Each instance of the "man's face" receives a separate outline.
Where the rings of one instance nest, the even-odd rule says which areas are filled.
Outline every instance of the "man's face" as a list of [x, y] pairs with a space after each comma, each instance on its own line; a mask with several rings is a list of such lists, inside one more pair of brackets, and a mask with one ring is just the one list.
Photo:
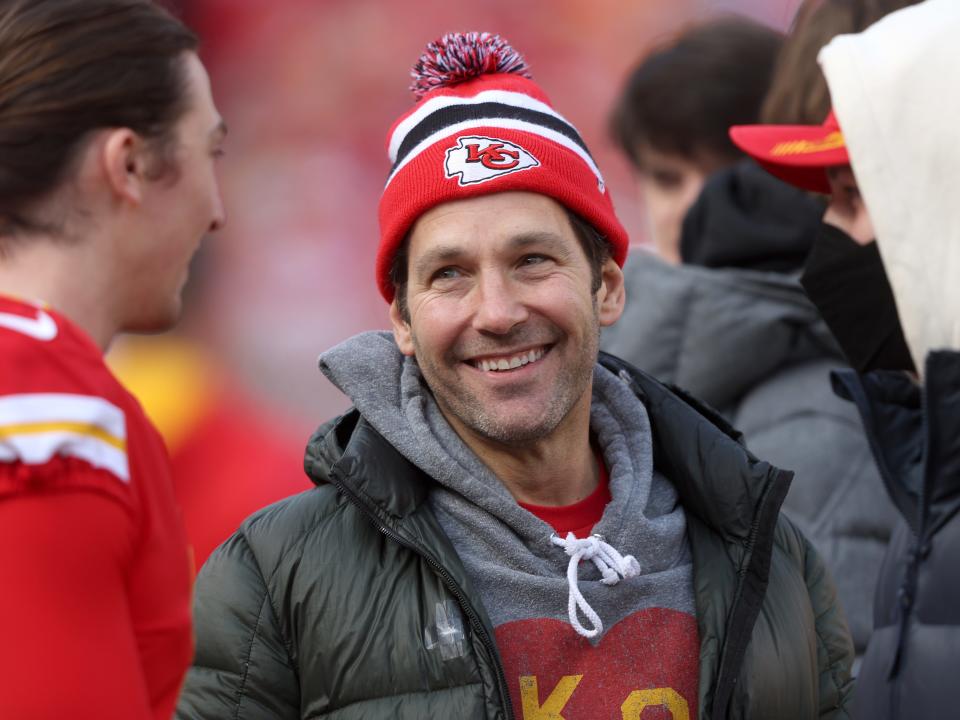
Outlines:
[[679, 249], [683, 219], [697, 198], [712, 168], [703, 163], [699, 163], [680, 155], [661, 152], [643, 143], [639, 150], [639, 156], [643, 158], [643, 166], [637, 176], [641, 200], [646, 210], [650, 238], [657, 254], [666, 261], [676, 264], [681, 262]]
[[876, 239], [870, 216], [860, 194], [858, 185], [850, 166], [828, 168], [826, 172], [831, 188], [831, 197], [823, 221], [842, 230], [859, 244], [865, 245]]
[[[531, 193], [510, 192], [445, 203], [420, 216], [409, 235], [407, 300], [410, 323], [401, 318], [396, 301], [390, 308], [397, 344], [406, 355], [413, 355], [446, 418], [461, 436], [470, 435], [513, 447], [549, 437], [564, 421], [580, 416], [588, 423], [592, 375], [598, 352], [599, 327], [615, 322], [623, 308], [623, 276], [613, 260], [604, 263], [600, 290], [591, 294], [591, 267], [563, 208], [551, 198]], [[570, 413], [576, 406], [587, 413]]]
[[170, 166], [165, 173], [149, 182], [142, 206], [141, 229], [137, 236], [125, 239], [124, 260], [129, 270], [132, 303], [124, 329], [150, 331], [166, 329], [178, 319], [181, 309], [181, 293], [186, 282], [189, 263], [206, 234], [221, 227], [226, 220], [215, 167], [216, 160], [222, 153], [225, 127], [212, 98], [209, 78], [201, 62], [194, 53], [186, 53], [183, 60], [187, 83], [187, 108], [175, 127]]

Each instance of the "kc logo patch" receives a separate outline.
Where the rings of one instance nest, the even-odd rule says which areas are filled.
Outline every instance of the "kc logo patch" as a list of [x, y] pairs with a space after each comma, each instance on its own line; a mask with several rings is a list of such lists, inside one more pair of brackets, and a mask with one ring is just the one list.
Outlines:
[[458, 138], [458, 143], [446, 151], [445, 172], [447, 178], [457, 177], [460, 186], [484, 182], [508, 174], [540, 166], [539, 161], [529, 152], [516, 144], [503, 140], [481, 136], [467, 136]]

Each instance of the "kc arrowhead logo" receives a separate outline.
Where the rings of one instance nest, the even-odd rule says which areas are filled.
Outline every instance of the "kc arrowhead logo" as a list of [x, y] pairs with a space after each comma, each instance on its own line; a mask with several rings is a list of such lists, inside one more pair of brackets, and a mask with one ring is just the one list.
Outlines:
[[457, 177], [460, 186], [484, 182], [508, 174], [540, 166], [539, 161], [529, 152], [516, 144], [503, 140], [481, 136], [467, 136], [458, 138], [458, 144], [446, 150], [445, 173], [448, 178]]

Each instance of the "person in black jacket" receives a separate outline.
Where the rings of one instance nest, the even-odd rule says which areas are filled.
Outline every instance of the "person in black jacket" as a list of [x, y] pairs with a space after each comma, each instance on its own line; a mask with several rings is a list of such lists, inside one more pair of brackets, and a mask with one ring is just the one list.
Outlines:
[[266, 509], [248, 520], [206, 563], [196, 586], [197, 655], [178, 709], [181, 718], [598, 718], [640, 718], [648, 707], [665, 709], [675, 718], [846, 718], [852, 648], [832, 582], [804, 536], [778, 513], [791, 476], [748, 453], [734, 430], [711, 411], [611, 356], [598, 356], [599, 328], [617, 322], [624, 304], [623, 264], [628, 244], [603, 180], [581, 138], [531, 81], [522, 58], [497, 35], [471, 33], [446, 36], [429, 47], [415, 70], [418, 103], [395, 123], [387, 140], [393, 165], [381, 203], [377, 278], [394, 331], [359, 335], [321, 354], [321, 371], [353, 401], [353, 410], [320, 428], [309, 445], [304, 467], [319, 487]]
[[960, 7], [949, 0], [932, 0], [893, 14], [860, 35], [839, 36], [820, 55], [836, 110], [822, 127], [734, 127], [731, 135], [775, 174], [802, 187], [832, 192], [824, 227], [804, 272], [804, 286], [824, 314], [856, 371], [835, 374], [835, 390], [858, 407], [884, 484], [901, 515], [877, 582], [873, 631], [858, 681], [855, 715], [859, 718], [934, 718], [952, 716], [960, 696], [952, 670], [960, 660], [960, 583], [956, 569], [960, 551], [960, 288], [955, 280], [960, 263], [955, 201], [950, 180], [960, 163], [951, 119], [960, 109], [960, 92], [944, 91], [939, 79], [959, 70], [954, 41], [960, 28]]

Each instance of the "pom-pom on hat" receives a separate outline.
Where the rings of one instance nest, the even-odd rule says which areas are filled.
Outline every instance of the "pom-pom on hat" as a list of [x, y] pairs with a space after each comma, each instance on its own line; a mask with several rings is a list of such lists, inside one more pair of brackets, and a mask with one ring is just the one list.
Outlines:
[[377, 283], [383, 297], [391, 303], [395, 295], [389, 272], [396, 253], [418, 217], [437, 204], [498, 192], [527, 191], [548, 195], [592, 225], [609, 243], [613, 259], [622, 266], [627, 256], [628, 236], [617, 218], [601, 173], [577, 130], [552, 107], [544, 92], [532, 81], [524, 59], [498, 35], [474, 32], [448, 34], [429, 45], [413, 69], [411, 88], [419, 102], [392, 125], [386, 140], [392, 167], [379, 205], [380, 239], [376, 264]]

